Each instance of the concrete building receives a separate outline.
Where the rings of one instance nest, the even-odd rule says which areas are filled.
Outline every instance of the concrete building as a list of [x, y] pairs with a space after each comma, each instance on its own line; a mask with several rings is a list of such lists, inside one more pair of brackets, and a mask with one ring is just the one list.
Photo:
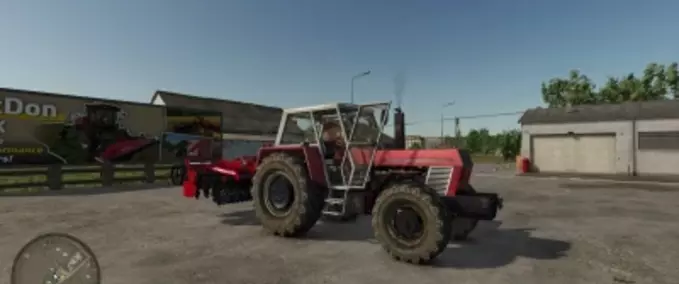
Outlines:
[[221, 114], [221, 125], [222, 133], [227, 134], [233, 134], [263, 136], [267, 136], [273, 139], [278, 129], [278, 126], [282, 112], [281, 108], [223, 99], [201, 97], [173, 92], [165, 91], [157, 91], [151, 99], [151, 104], [158, 105], [162, 105], [168, 108], [189, 109], [208, 111], [214, 112], [218, 115]]
[[649, 176], [664, 175], [679, 175], [679, 100], [664, 100], [647, 102], [634, 102], [619, 104], [573, 106], [568, 108], [539, 108], [526, 111], [520, 120], [522, 131], [521, 155], [530, 159], [533, 165], [533, 170], [540, 172], [588, 174], [609, 174]]
[[[176, 129], [177, 124], [185, 125], [195, 121], [195, 117], [200, 116], [202, 120], [216, 126], [221, 133], [222, 157], [231, 158], [246, 155], [254, 155], [263, 144], [274, 141], [277, 133], [283, 111], [282, 108], [261, 105], [231, 100], [201, 97], [173, 92], [159, 90], [152, 97], [150, 104], [164, 106], [167, 112], [166, 117], [168, 124], [167, 129]], [[388, 134], [384, 134], [381, 139], [385, 145], [393, 144], [393, 138]]]
[[[205, 136], [205, 131], [188, 130], [183, 125], [194, 126], [198, 116], [202, 121], [203, 127], [207, 124], [211, 125], [209, 136], [216, 138], [221, 138], [218, 143], [213, 144], [215, 148], [212, 152], [227, 159], [231, 159], [245, 155], [255, 155], [257, 151], [263, 144], [273, 142], [275, 139], [282, 112], [280, 108], [223, 99], [201, 97], [173, 92], [165, 91], [156, 91], [151, 100], [151, 104], [164, 106], [166, 110], [167, 131], [175, 133], [179, 132], [201, 136]], [[196, 139], [194, 138], [178, 137], [174, 140]], [[173, 158], [170, 153], [162, 156]], [[177, 124], [182, 130], [178, 130]]]
[[438, 137], [424, 137], [424, 148], [429, 149], [442, 147], [443, 143], [443, 139], [442, 138], [437, 136]]
[[[157, 160], [159, 151], [154, 139], [160, 137], [165, 125], [163, 107], [141, 103], [17, 89], [0, 88], [0, 166], [8, 165], [78, 164], [92, 163], [97, 159], [101, 159], [131, 162], [152, 161]], [[142, 139], [149, 142], [130, 148], [129, 154], [124, 154], [122, 150], [113, 156], [105, 157], [103, 149], [120, 141]]]

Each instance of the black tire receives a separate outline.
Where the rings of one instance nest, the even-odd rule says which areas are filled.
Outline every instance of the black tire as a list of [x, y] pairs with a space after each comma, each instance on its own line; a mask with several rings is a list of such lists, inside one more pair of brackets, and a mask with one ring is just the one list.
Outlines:
[[[321, 216], [325, 198], [324, 191], [314, 185], [310, 180], [303, 160], [284, 153], [274, 153], [262, 160], [252, 180], [251, 194], [256, 215], [265, 229], [276, 235], [287, 237], [301, 236], [312, 228]], [[293, 199], [289, 206], [283, 211], [278, 211], [271, 208], [267, 197], [272, 183], [271, 178], [284, 177], [290, 185]]]
[[[478, 219], [462, 218], [456, 217], [451, 213], [453, 215], [451, 224], [452, 226], [452, 238], [457, 241], [460, 241], [468, 239], [469, 234], [476, 228], [479, 221]], [[462, 190], [461, 194], [468, 193], [476, 193], [475, 189], [469, 185]]]
[[[372, 212], [372, 225], [376, 239], [380, 242], [385, 250], [393, 257], [398, 260], [416, 264], [428, 263], [439, 255], [446, 247], [450, 240], [451, 235], [451, 224], [448, 210], [441, 199], [435, 191], [419, 183], [405, 183], [391, 185], [379, 194]], [[399, 204], [406, 204], [414, 209], [422, 220], [423, 228], [422, 235], [416, 241], [409, 243], [395, 234], [390, 215], [391, 208]]]

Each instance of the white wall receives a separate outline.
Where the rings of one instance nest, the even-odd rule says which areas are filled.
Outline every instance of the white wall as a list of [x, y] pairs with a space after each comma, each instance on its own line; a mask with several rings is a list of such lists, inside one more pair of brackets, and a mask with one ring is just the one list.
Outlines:
[[637, 175], [679, 175], [679, 151], [673, 150], [637, 150], [639, 132], [666, 131], [679, 131], [679, 119], [665, 119], [663, 120], [640, 120], [635, 122], [629, 121], [556, 124], [522, 125], [522, 135], [521, 156], [531, 158], [531, 137], [537, 135], [564, 134], [571, 132], [578, 134], [616, 133], [616, 173], [630, 175], [636, 171]]
[[156, 105], [165, 105], [165, 102], [163, 100], [161, 96], [157, 95], [158, 96], [154, 96], [153, 101], [152, 100], [151, 104]]
[[617, 174], [627, 174], [632, 172], [633, 168], [633, 153], [634, 145], [632, 136], [633, 130], [632, 123], [627, 120], [622, 122], [599, 122], [579, 123], [557, 124], [544, 124], [522, 125], [522, 135], [521, 156], [527, 157], [532, 160], [531, 154], [532, 140], [530, 136], [562, 134], [567, 134], [570, 132], [577, 134], [590, 134], [615, 133], [616, 137], [616, 163], [615, 168]]
[[[637, 162], [637, 172], [639, 175], [668, 174], [679, 174], [679, 151], [675, 150], [638, 150], [636, 158]], [[679, 119], [671, 119], [666, 120], [653, 120], [637, 121], [636, 127], [638, 132], [669, 131], [679, 131]]]

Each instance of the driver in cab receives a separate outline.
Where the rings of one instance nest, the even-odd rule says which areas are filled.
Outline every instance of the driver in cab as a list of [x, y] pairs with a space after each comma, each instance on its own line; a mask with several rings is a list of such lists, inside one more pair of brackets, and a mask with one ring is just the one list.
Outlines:
[[335, 122], [328, 122], [323, 125], [323, 130], [322, 137], [325, 150], [325, 159], [332, 159], [337, 162], [341, 162], [344, 154], [345, 146], [345, 142], [341, 127]]

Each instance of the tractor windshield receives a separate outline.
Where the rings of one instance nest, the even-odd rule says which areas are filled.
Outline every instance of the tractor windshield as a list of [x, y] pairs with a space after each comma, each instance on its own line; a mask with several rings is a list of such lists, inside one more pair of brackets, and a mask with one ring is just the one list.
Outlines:
[[374, 155], [376, 150], [381, 144], [383, 128], [387, 121], [389, 107], [389, 103], [379, 103], [377, 104], [361, 105], [354, 109], [342, 112], [343, 120], [352, 125], [345, 130], [348, 138], [345, 144], [345, 153], [342, 158], [343, 159], [341, 169], [345, 185], [359, 188], [364, 187], [368, 179], [368, 175], [372, 166]]
[[382, 131], [388, 115], [389, 103], [376, 103], [378, 104], [354, 105], [342, 104], [303, 108], [288, 111], [282, 122], [282, 131], [279, 135], [278, 144], [296, 144], [305, 142], [315, 144], [330, 140], [341, 140], [341, 142], [375, 143], [379, 143], [378, 136]]
[[388, 104], [373, 104], [369, 105], [363, 105], [351, 110], [346, 110], [341, 113], [346, 126], [346, 137], [353, 143], [359, 143], [364, 145], [369, 144], [378, 144], [379, 142], [380, 135], [386, 122], [387, 113], [389, 106]]
[[285, 111], [276, 142], [277, 145], [306, 143], [318, 145], [326, 163], [329, 182], [331, 186], [348, 186], [360, 188], [364, 186], [373, 161], [375, 151], [381, 144], [383, 128], [387, 121], [390, 103], [377, 103], [364, 105], [344, 104], [335, 104], [298, 108]]

